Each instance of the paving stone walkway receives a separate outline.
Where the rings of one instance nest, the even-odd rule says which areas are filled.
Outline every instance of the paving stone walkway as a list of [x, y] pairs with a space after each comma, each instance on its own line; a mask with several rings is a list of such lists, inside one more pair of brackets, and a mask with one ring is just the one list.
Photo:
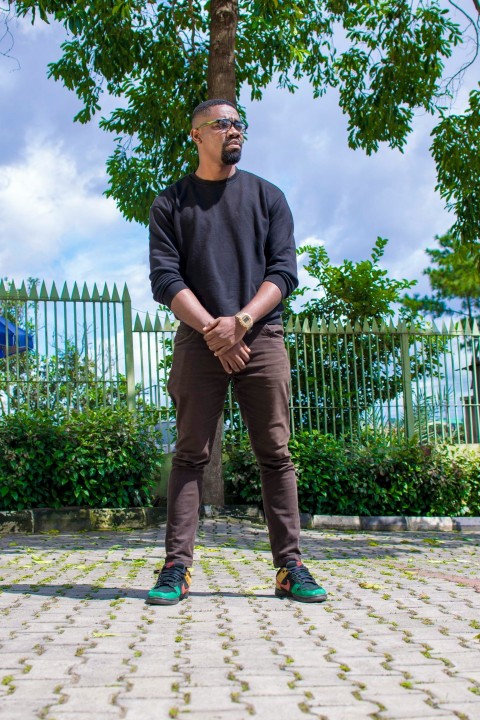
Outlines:
[[163, 530], [6, 536], [0, 537], [0, 719], [5, 720], [86, 720], [90, 718], [140, 720], [248, 720], [253, 716], [266, 720], [299, 720], [310, 717], [329, 720], [420, 720], [449, 718], [480, 719], [480, 536], [449, 533], [363, 533], [303, 531], [304, 560], [329, 592], [329, 601], [321, 605], [301, 604], [274, 598], [274, 575], [265, 527], [247, 522], [217, 519], [200, 522], [191, 596], [173, 608], [145, 606], [145, 594], [162, 562]]

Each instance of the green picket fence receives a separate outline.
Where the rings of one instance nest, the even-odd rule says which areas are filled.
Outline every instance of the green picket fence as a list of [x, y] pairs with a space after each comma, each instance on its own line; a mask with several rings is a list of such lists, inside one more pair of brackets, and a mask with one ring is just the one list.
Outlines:
[[[417, 435], [422, 442], [478, 443], [480, 423], [480, 334], [476, 323], [458, 322], [425, 328], [388, 324], [345, 325], [289, 318], [285, 326], [285, 340], [291, 363], [291, 432], [318, 430], [338, 437], [377, 434], [411, 437]], [[152, 407], [160, 410], [159, 430], [167, 450], [174, 441], [174, 413], [166, 388], [177, 321], [165, 314], [133, 316], [127, 286], [120, 293], [114, 285], [113, 290], [64, 285], [60, 293], [56, 287], [7, 287], [0, 281], [0, 317], [9, 331], [0, 343], [0, 413], [47, 408], [59, 414], [88, 410], [94, 407], [121, 404], [140, 412]], [[234, 396], [229, 392], [225, 409], [225, 427], [244, 431]], [[27, 332], [30, 340], [21, 342], [22, 330]]]

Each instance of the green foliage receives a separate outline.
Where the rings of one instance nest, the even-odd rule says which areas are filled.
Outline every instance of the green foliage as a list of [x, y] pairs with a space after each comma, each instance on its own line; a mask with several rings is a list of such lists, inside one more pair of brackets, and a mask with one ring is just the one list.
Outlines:
[[[410, 308], [413, 312], [425, 312], [437, 317], [447, 314], [463, 314], [471, 321], [476, 318], [480, 319], [480, 250], [478, 246], [471, 243], [459, 244], [452, 233], [448, 233], [442, 236], [434, 236], [439, 247], [427, 248], [426, 252], [431, 260], [431, 265], [423, 271], [428, 277], [433, 293], [429, 296], [420, 297], [417, 293], [412, 297], [406, 295], [403, 301], [406, 307]], [[459, 306], [454, 302], [460, 300]]]
[[[290, 450], [297, 473], [300, 511], [316, 514], [365, 515], [447, 516], [476, 515], [480, 514], [480, 454], [451, 446], [423, 446], [415, 442], [392, 442], [384, 437], [365, 437], [362, 441], [346, 442], [314, 431], [295, 434], [290, 441]], [[230, 493], [239, 501], [257, 504], [261, 503], [261, 488], [259, 471], [246, 436], [230, 437], [226, 447], [225, 478]]]
[[[373, 153], [383, 142], [402, 150], [411, 131], [415, 111], [442, 112], [441, 104], [451, 92], [443, 64], [463, 40], [462, 30], [438, 0], [426, 2], [370, 0], [238, 0], [238, 27], [235, 42], [236, 97], [248, 85], [252, 99], [260, 100], [266, 87], [273, 81], [294, 93], [301, 78], [307, 78], [316, 99], [335, 87], [341, 108], [349, 119], [349, 146]], [[206, 96], [206, 82], [210, 48], [217, 39], [208, 37], [210, 4], [195, 0], [179, 0], [169, 3], [152, 0], [103, 0], [60, 2], [56, 0], [20, 0], [14, 4], [15, 14], [49, 22], [53, 18], [63, 24], [69, 36], [62, 46], [63, 56], [49, 66], [49, 75], [76, 93], [83, 105], [75, 119], [87, 123], [101, 108], [102, 92], [119, 98], [119, 107], [101, 120], [101, 128], [116, 135], [116, 149], [107, 164], [110, 182], [107, 194], [115, 199], [124, 217], [146, 223], [149, 206], [157, 192], [191, 167], [196, 153], [187, 139], [191, 109]], [[463, 116], [442, 115], [433, 144], [440, 192], [450, 203], [453, 197], [463, 240], [468, 238], [479, 223], [478, 150], [478, 105], [476, 95], [472, 94], [470, 111]], [[235, 11], [237, 0], [230, 1], [225, 9]]]
[[[325, 247], [305, 245], [297, 249], [297, 255], [309, 254], [305, 268], [316, 284], [313, 289], [316, 294], [314, 298], [304, 303], [298, 315], [301, 321], [315, 317], [324, 319], [326, 323], [333, 322], [348, 322], [352, 325], [370, 320], [384, 321], [395, 314], [395, 305], [401, 302], [403, 291], [416, 285], [416, 280], [398, 280], [389, 278], [386, 270], [380, 267], [379, 262], [383, 256], [388, 240], [378, 236], [373, 248], [370, 259], [355, 262], [347, 259], [339, 266], [332, 265]], [[292, 299], [307, 292], [307, 288], [302, 288], [294, 294], [287, 304], [287, 315], [291, 310]], [[404, 312], [405, 319], [413, 320], [412, 313]]]
[[0, 508], [6, 510], [18, 510], [35, 507], [87, 506], [92, 507], [125, 507], [150, 504], [150, 494], [161, 459], [162, 449], [157, 443], [151, 427], [152, 418], [147, 419], [124, 410], [101, 409], [75, 414], [64, 420], [60, 420], [50, 412], [18, 413], [0, 418]]
[[480, 225], [480, 185], [478, 181], [480, 174], [480, 89], [470, 92], [468, 107], [464, 114], [455, 114], [441, 113], [441, 120], [433, 131], [432, 153], [437, 169], [437, 189], [446, 201], [447, 208], [455, 213], [457, 219], [450, 231], [452, 235], [463, 243], [473, 243], [476, 247], [477, 258], [479, 251]]
[[[322, 429], [337, 436], [355, 431], [365, 421], [365, 416], [376, 404], [394, 400], [403, 390], [403, 366], [409, 364], [412, 379], [438, 374], [439, 359], [444, 345], [443, 339], [432, 349], [428, 344], [428, 339], [404, 328], [408, 345], [402, 349], [402, 335], [398, 332], [390, 332], [386, 325], [401, 304], [403, 291], [413, 286], [415, 281], [391, 279], [379, 264], [388, 241], [379, 237], [376, 241], [369, 259], [355, 262], [346, 259], [339, 267], [332, 265], [324, 246], [304, 246], [298, 249], [299, 254], [308, 253], [308, 260], [305, 267], [315, 284], [313, 288], [314, 296], [303, 304], [297, 316], [301, 325], [306, 318], [311, 326], [315, 319], [324, 323], [323, 331], [310, 343], [301, 343], [296, 332], [287, 333], [286, 338], [290, 356], [292, 387], [292, 397], [298, 398], [293, 417], [295, 427], [309, 426], [308, 408], [318, 409], [325, 422]], [[400, 319], [409, 326], [421, 327], [415, 312], [405, 307], [400, 314]], [[292, 299], [286, 302], [287, 315], [292, 312]], [[377, 333], [375, 323], [384, 324], [381, 334]], [[293, 296], [303, 296], [308, 289], [302, 288]]]

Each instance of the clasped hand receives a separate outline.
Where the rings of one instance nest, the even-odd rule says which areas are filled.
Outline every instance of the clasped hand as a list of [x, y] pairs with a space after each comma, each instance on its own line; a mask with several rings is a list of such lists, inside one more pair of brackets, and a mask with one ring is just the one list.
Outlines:
[[229, 374], [243, 370], [250, 359], [250, 349], [243, 340], [246, 330], [240, 326], [235, 317], [220, 317], [214, 320], [203, 328], [204, 338], [209, 348], [220, 361], [225, 371]]
[[234, 315], [229, 317], [218, 317], [203, 328], [204, 338], [209, 348], [217, 357], [221, 357], [243, 339], [246, 331], [238, 322]]

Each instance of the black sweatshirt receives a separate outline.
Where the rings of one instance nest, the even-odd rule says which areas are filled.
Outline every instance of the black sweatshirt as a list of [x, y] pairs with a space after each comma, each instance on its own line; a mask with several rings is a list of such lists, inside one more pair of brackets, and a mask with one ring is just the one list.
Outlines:
[[[162, 192], [153, 203], [150, 214], [150, 277], [154, 300], [170, 307], [174, 296], [182, 289], [189, 288], [212, 317], [231, 316], [237, 313], [253, 298], [265, 279], [278, 286], [284, 299], [298, 286], [292, 215], [282, 192], [274, 185], [250, 173], [237, 169], [233, 176], [223, 181], [202, 180], [194, 174], [188, 175]], [[282, 303], [262, 319], [262, 323], [279, 321]]]

